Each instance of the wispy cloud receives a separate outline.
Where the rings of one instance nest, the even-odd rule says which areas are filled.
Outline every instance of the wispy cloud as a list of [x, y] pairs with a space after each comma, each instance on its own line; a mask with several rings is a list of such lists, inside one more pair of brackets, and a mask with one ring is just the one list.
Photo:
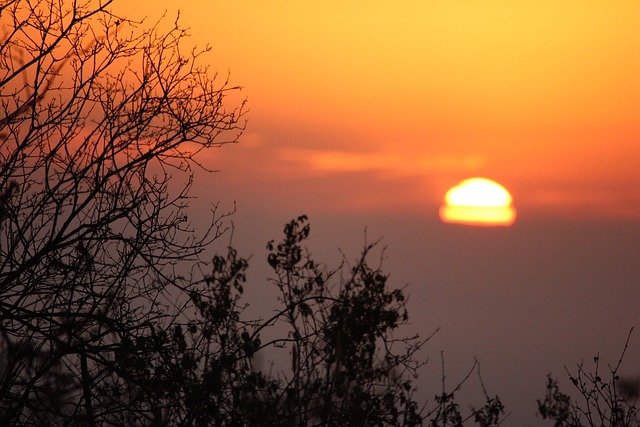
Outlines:
[[332, 150], [328, 151], [291, 148], [281, 148], [278, 156], [281, 161], [301, 164], [307, 167], [312, 172], [338, 173], [361, 172], [373, 172], [390, 173], [400, 175], [428, 175], [438, 173], [465, 172], [472, 172], [479, 169], [485, 165], [485, 159], [478, 155], [470, 155], [460, 156], [436, 154], [432, 155], [424, 154], [413, 155], [389, 151], [365, 152], [341, 151]]

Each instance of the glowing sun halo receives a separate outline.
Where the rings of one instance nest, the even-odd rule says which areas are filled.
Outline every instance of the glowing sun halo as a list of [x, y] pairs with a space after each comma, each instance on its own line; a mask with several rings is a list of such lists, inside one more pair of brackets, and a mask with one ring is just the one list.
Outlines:
[[509, 226], [515, 221], [516, 213], [512, 203], [512, 198], [509, 192], [499, 184], [486, 178], [472, 178], [463, 181], [449, 190], [445, 196], [445, 202], [440, 209], [440, 217], [443, 222], [485, 226]]

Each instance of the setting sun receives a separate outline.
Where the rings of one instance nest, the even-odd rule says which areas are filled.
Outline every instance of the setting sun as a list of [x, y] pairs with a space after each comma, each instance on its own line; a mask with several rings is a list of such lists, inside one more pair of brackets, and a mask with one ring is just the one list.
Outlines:
[[509, 192], [499, 184], [486, 178], [472, 178], [464, 181], [450, 189], [445, 196], [445, 202], [440, 211], [440, 216], [443, 222], [487, 226], [510, 226], [516, 219], [515, 209], [511, 206], [512, 198]]

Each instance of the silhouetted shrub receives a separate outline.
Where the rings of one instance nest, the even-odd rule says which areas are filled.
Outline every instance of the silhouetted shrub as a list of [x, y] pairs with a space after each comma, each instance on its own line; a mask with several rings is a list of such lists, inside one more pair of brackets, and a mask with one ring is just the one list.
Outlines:
[[538, 413], [545, 419], [553, 420], [556, 427], [581, 427], [585, 426], [594, 427], [606, 426], [617, 427], [635, 427], [640, 426], [640, 420], [638, 406], [638, 378], [622, 378], [619, 373], [622, 362], [629, 343], [632, 329], [628, 337], [621, 355], [616, 365], [608, 365], [606, 374], [601, 374], [600, 359], [599, 355], [593, 358], [594, 367], [592, 372], [586, 369], [583, 362], [579, 364], [574, 372], [567, 369], [568, 376], [578, 394], [578, 400], [573, 400], [571, 396], [560, 391], [557, 382], [549, 375], [547, 379], [546, 396], [542, 401], [538, 399]]

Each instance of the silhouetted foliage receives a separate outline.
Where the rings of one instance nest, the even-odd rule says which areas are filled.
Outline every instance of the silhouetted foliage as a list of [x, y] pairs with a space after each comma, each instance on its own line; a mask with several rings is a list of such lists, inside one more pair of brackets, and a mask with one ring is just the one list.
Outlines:
[[593, 358], [594, 366], [593, 372], [589, 372], [585, 367], [583, 362], [578, 365], [576, 371], [572, 372], [567, 369], [567, 373], [578, 394], [578, 400], [573, 400], [571, 396], [560, 391], [556, 380], [548, 376], [545, 397], [543, 401], [538, 400], [538, 413], [545, 419], [553, 420], [555, 427], [598, 427], [602, 426], [621, 427], [635, 427], [640, 426], [640, 415], [638, 405], [638, 378], [622, 378], [619, 373], [622, 362], [629, 343], [632, 329], [629, 334], [620, 358], [615, 366], [608, 365], [607, 378], [602, 378], [599, 355]]
[[[366, 245], [361, 256], [354, 265], [344, 264], [345, 270], [328, 271], [314, 262], [300, 243], [309, 235], [309, 227], [303, 216], [285, 226], [285, 238], [281, 244], [269, 243], [269, 263], [276, 274], [272, 282], [279, 291], [279, 299], [283, 308], [274, 320], [286, 324], [288, 336], [271, 342], [288, 347], [292, 363], [290, 375], [280, 379], [285, 383], [284, 393], [292, 403], [290, 416], [297, 424], [308, 425], [313, 422], [334, 425], [414, 425], [421, 421], [418, 405], [412, 398], [413, 388], [411, 379], [415, 377], [420, 364], [414, 356], [424, 342], [417, 337], [395, 338], [392, 332], [408, 320], [403, 292], [399, 289], [390, 290], [387, 285], [387, 276], [367, 263], [367, 255], [374, 245]], [[332, 285], [333, 280], [337, 275], [339, 280]]]
[[[184, 325], [175, 325], [170, 335], [163, 335], [162, 357], [153, 358], [145, 375], [154, 382], [150, 390], [153, 408], [163, 408], [162, 423], [174, 425], [281, 425], [409, 426], [422, 425], [428, 415], [433, 426], [460, 426], [463, 420], [460, 410], [446, 404], [445, 413], [437, 409], [425, 413], [414, 397], [416, 380], [421, 364], [416, 354], [428, 339], [396, 336], [396, 330], [408, 321], [405, 296], [402, 289], [390, 289], [387, 284], [388, 276], [367, 261], [376, 244], [366, 244], [361, 255], [352, 266], [346, 259], [333, 271], [314, 261], [304, 244], [311, 230], [304, 215], [284, 226], [284, 238], [280, 243], [268, 242], [268, 261], [274, 274], [269, 283], [277, 290], [279, 303], [273, 315], [266, 319], [246, 319], [247, 309], [241, 304], [248, 264], [230, 247], [226, 256], [213, 258], [213, 273], [188, 289], [190, 300], [184, 308], [192, 314]], [[486, 404], [466, 417], [483, 426], [493, 425], [500, 419], [504, 409], [499, 398], [487, 398]], [[254, 366], [255, 355], [259, 352], [274, 357], [285, 355], [291, 365], [267, 374]], [[467, 377], [450, 392], [443, 387], [443, 395], [451, 404]], [[262, 335], [268, 332], [270, 339], [264, 340]]]
[[[467, 374], [456, 386], [449, 390], [446, 385], [445, 380], [444, 354], [441, 354], [442, 370], [442, 392], [434, 397], [436, 405], [426, 414], [430, 427], [444, 427], [448, 426], [457, 427], [462, 426], [470, 420], [472, 420], [481, 427], [491, 427], [499, 425], [505, 417], [505, 408], [498, 396], [490, 397], [487, 392], [480, 374], [479, 362], [476, 360]], [[461, 390], [462, 386], [467, 382], [474, 371], [477, 371], [478, 377], [485, 399], [484, 405], [478, 409], [471, 406], [470, 414], [465, 416], [461, 410], [459, 404], [456, 400], [457, 393]]]
[[[163, 423], [186, 425], [418, 425], [423, 421], [417, 404], [412, 398], [414, 387], [411, 381], [420, 365], [413, 356], [423, 343], [416, 337], [396, 339], [390, 333], [407, 319], [402, 291], [386, 288], [386, 276], [365, 262], [370, 245], [345, 277], [336, 278], [337, 271], [328, 271], [314, 262], [301, 245], [310, 232], [304, 216], [285, 226], [285, 239], [279, 244], [269, 243], [269, 263], [276, 274], [271, 283], [280, 293], [280, 308], [267, 320], [245, 320], [241, 315], [246, 312], [240, 303], [247, 265], [231, 247], [225, 257], [216, 256], [213, 261], [213, 274], [189, 289], [190, 303], [194, 315], [187, 324], [175, 326], [171, 336], [164, 336], [163, 357], [147, 374], [157, 382], [149, 390], [168, 390], [174, 396], [160, 395], [152, 406], [165, 409]], [[254, 354], [271, 350], [272, 354], [287, 352], [292, 366], [271, 376], [252, 366]], [[264, 343], [261, 334], [267, 329], [276, 336]]]

